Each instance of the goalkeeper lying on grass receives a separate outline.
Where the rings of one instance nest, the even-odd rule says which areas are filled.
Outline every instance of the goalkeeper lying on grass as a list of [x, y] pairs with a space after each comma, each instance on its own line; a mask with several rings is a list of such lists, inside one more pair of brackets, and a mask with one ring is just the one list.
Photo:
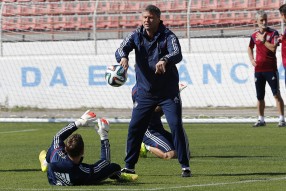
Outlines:
[[[110, 146], [108, 138], [109, 122], [103, 118], [98, 119], [98, 126], [94, 125], [96, 115], [92, 112], [88, 110], [81, 117], [81, 118], [69, 124], [58, 132], [54, 137], [51, 145], [47, 153], [45, 150], [41, 151], [39, 158], [41, 165], [42, 172], [47, 172], [48, 180], [51, 185], [67, 186], [80, 185], [93, 185], [108, 178], [119, 180], [136, 180], [138, 176], [135, 174], [120, 173], [121, 168], [119, 164], [113, 163], [110, 162]], [[88, 164], [82, 163], [84, 152], [84, 143], [80, 134], [71, 134], [79, 128], [84, 126], [94, 126], [101, 139], [101, 155], [100, 160], [93, 164]]]

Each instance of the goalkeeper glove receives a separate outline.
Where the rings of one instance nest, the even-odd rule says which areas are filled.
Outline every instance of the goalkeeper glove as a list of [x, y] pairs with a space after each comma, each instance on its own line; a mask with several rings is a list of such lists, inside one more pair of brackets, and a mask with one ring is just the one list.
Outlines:
[[80, 118], [75, 121], [75, 123], [77, 127], [86, 126], [93, 126], [95, 121], [96, 115], [95, 113], [89, 110], [87, 110]]
[[95, 128], [101, 139], [102, 140], [104, 140], [108, 139], [108, 135], [109, 129], [110, 128], [109, 121], [103, 118], [99, 118], [101, 119], [98, 119], [98, 126], [95, 125]]

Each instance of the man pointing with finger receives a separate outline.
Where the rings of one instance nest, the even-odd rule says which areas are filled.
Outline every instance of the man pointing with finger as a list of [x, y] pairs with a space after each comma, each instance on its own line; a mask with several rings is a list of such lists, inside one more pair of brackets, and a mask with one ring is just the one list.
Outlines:
[[165, 114], [168, 123], [171, 130], [174, 145], [178, 155], [178, 159], [182, 169], [182, 177], [191, 177], [191, 171], [189, 165], [190, 154], [188, 140], [182, 124], [182, 105], [179, 90], [179, 76], [176, 66], [182, 59], [181, 47], [178, 39], [174, 33], [165, 27], [160, 17], [161, 13], [159, 8], [153, 5], [148, 5], [142, 13], [142, 25], [126, 37], [115, 53], [117, 62], [127, 70], [129, 66], [128, 59], [129, 53], [135, 49], [135, 58], [136, 66], [135, 66], [137, 90], [137, 96], [135, 100], [131, 120], [129, 125], [125, 163], [125, 168], [121, 170], [126, 173], [135, 173], [135, 164], [137, 163], [142, 140], [148, 126], [151, 117], [156, 106], [160, 106]]

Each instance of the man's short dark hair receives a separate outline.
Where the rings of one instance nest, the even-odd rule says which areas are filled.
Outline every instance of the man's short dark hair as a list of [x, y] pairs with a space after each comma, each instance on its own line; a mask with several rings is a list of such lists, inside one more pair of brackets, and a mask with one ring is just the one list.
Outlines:
[[81, 155], [82, 154], [83, 154], [84, 147], [84, 143], [81, 135], [79, 134], [72, 134], [67, 140], [66, 142], [65, 149], [68, 155], [72, 157], [77, 157]]
[[145, 9], [145, 11], [147, 11], [153, 14], [154, 14], [159, 18], [160, 18], [161, 12], [159, 8], [154, 5], [148, 5]]
[[280, 6], [279, 10], [280, 14], [286, 14], [286, 4], [284, 4]]

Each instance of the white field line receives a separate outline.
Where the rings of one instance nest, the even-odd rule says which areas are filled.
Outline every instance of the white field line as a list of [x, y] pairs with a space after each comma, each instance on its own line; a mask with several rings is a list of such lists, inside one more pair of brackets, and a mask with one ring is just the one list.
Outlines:
[[[169, 189], [167, 190], [174, 189], [182, 189], [200, 187], [210, 187], [221, 186], [237, 184], [245, 184], [259, 182], [269, 182], [273, 181], [286, 180], [286, 177], [281, 177], [279, 178], [262, 179], [252, 180], [247, 180], [232, 182], [213, 183], [205, 184], [198, 184], [182, 186], [167, 187], [148, 188], [150, 189], [134, 188], [135, 189], [127, 188], [109, 188], [97, 189], [95, 190], [105, 191], [143, 191], [141, 190], [150, 191], [164, 190]], [[52, 190], [59, 191], [89, 191], [94, 190], [96, 189], [94, 188], [82, 188], [84, 189], [76, 188], [71, 188], [73, 187], [67, 188], [56, 188], [54, 186]], [[8, 188], [0, 188], [1, 189], [6, 190], [29, 191], [44, 191], [51, 190], [51, 188], [36, 189], [34, 188], [20, 188], [16, 189]]]
[[[189, 119], [183, 118], [183, 123], [212, 123], [210, 124], [217, 123], [254, 123], [258, 120], [255, 118], [207, 118]], [[74, 121], [77, 119], [71, 118], [0, 118], [0, 123], [3, 122], [16, 122], [14, 123], [21, 122], [29, 122], [48, 123], [69, 123]], [[107, 118], [107, 120], [111, 123], [128, 123], [130, 122], [130, 118], [123, 119], [113, 118]], [[278, 123], [278, 122], [277, 118], [267, 118], [267, 123]], [[162, 118], [162, 123], [167, 123], [166, 119]]]
[[12, 131], [0, 132], [0, 134], [4, 134], [15, 133], [28, 132], [37, 131], [37, 129], [28, 129], [24, 130]]

